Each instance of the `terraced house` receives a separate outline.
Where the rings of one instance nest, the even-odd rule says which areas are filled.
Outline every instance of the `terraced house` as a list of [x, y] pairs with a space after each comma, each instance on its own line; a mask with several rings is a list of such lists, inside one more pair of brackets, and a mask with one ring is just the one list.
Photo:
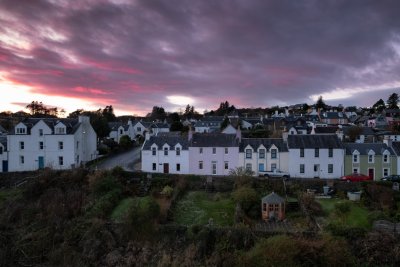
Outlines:
[[264, 138], [243, 138], [240, 143], [239, 150], [239, 166], [242, 166], [252, 171], [258, 176], [260, 171], [267, 171], [280, 170], [288, 173], [289, 167], [289, 155], [287, 146], [286, 142], [282, 139]]
[[379, 180], [383, 177], [388, 175], [397, 173], [397, 157], [394, 152], [392, 148], [383, 143], [366, 144], [348, 143], [344, 145], [346, 150], [345, 163], [345, 174], [357, 173], [361, 173], [369, 176], [374, 180]]

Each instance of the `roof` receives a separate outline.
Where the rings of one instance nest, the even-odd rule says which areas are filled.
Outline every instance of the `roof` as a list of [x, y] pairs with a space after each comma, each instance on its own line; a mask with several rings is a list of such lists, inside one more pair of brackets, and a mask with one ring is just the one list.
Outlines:
[[343, 112], [326, 112], [324, 115], [325, 118], [328, 119], [343, 119], [341, 118], [347, 119], [346, 113], [345, 115]]
[[125, 130], [125, 128], [122, 122], [109, 122], [108, 125], [111, 131], [117, 131], [119, 127], [121, 127], [122, 126]]
[[156, 123], [152, 123], [151, 126], [153, 128], [168, 128], [169, 130], [170, 126], [166, 123], [160, 122], [154, 122]]
[[244, 152], [244, 149], [249, 145], [254, 149], [252, 150], [256, 150], [262, 145], [268, 150], [270, 149], [272, 145], [276, 146], [280, 152], [286, 152], [288, 151], [287, 144], [282, 140], [284, 139], [272, 138], [242, 138], [239, 148], [239, 152]]
[[286, 201], [285, 200], [285, 199], [281, 197], [277, 194], [273, 192], [268, 195], [262, 198], [262, 202], [264, 203], [275, 204], [280, 204]]
[[400, 142], [392, 142], [392, 147], [397, 156], [400, 156]]
[[166, 144], [170, 145], [170, 150], [174, 150], [176, 145], [179, 144], [181, 145], [183, 150], [187, 150], [188, 148], [188, 143], [187, 136], [169, 135], [160, 135], [156, 136], [151, 136], [149, 140], [146, 140], [143, 146], [143, 150], [151, 150], [151, 145], [156, 144], [158, 148], [158, 150], [162, 150], [162, 147]]
[[374, 151], [375, 155], [382, 155], [382, 153], [386, 150], [387, 150], [392, 154], [394, 154], [394, 151], [384, 143], [348, 143], [344, 144], [346, 151], [346, 155], [352, 155], [355, 150], [356, 150], [362, 155], [367, 155], [370, 150]]
[[206, 122], [217, 122], [222, 123], [225, 117], [223, 116], [206, 116], [202, 118], [201, 121]]
[[[372, 127], [358, 127], [360, 128], [361, 128], [361, 135], [375, 135], [375, 132], [373, 128]], [[348, 127], [344, 127], [342, 128], [343, 130], [344, 135], [348, 135], [349, 130], [353, 127], [357, 127], [359, 126], [352, 126]]]
[[288, 138], [288, 147], [293, 149], [300, 148], [308, 149], [315, 148], [343, 148], [343, 144], [342, 143], [337, 136], [338, 135], [330, 135], [326, 134], [324, 135], [320, 135], [314, 134], [316, 135], [289, 135]]
[[235, 134], [210, 133], [194, 133], [192, 139], [190, 143], [190, 146], [195, 147], [237, 147], [239, 146], [238, 141]]
[[7, 133], [7, 132], [0, 124], [0, 133]]
[[[57, 124], [61, 122], [62, 123], [66, 126], [66, 134], [73, 134], [79, 128], [80, 124], [78, 119], [74, 119], [64, 118], [63, 119], [57, 118], [27, 118], [23, 120], [19, 123], [23, 123], [26, 126], [28, 130], [28, 134], [30, 134], [30, 132], [31, 128], [37, 124], [38, 122], [43, 121], [53, 132], [54, 134], [54, 128]], [[15, 134], [15, 126], [14, 128], [10, 134]]]
[[335, 134], [338, 129], [338, 127], [333, 126], [331, 127], [315, 127], [314, 131], [315, 131], [316, 134]]

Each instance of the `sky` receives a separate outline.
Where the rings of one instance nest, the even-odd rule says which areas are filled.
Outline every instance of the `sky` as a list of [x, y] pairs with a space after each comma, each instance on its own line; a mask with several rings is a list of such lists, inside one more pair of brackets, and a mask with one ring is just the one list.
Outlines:
[[171, 112], [183, 109], [188, 104], [193, 105], [197, 111], [216, 109], [223, 100], [238, 107], [265, 107], [303, 103], [314, 104], [320, 94], [327, 104], [371, 106], [381, 98], [386, 101], [392, 92], [400, 93], [400, 0], [306, 0], [259, 0], [78, 0], [0, 0], [0, 110], [22, 111], [30, 101], [41, 101], [48, 106], [62, 108], [68, 113], [78, 109], [95, 110], [112, 104], [117, 115], [146, 115], [156, 104]]

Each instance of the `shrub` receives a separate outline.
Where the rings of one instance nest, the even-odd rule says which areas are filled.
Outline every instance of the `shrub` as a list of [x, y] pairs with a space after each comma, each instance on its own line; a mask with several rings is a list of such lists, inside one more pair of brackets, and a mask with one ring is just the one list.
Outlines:
[[173, 189], [174, 190], [171, 186], [166, 185], [168, 186], [165, 186], [161, 192], [161, 194], [167, 197], [171, 197], [173, 193]]
[[123, 135], [120, 139], [119, 144], [120, 148], [124, 150], [126, 150], [132, 147], [133, 146], [133, 142], [129, 136], [127, 135]]
[[258, 205], [260, 200], [257, 193], [253, 188], [247, 187], [240, 187], [232, 193], [232, 196], [235, 201], [240, 204], [243, 209], [245, 212], [249, 211], [252, 207], [254, 205]]
[[121, 186], [114, 177], [110, 176], [107, 172], [98, 172], [89, 177], [89, 185], [92, 192], [95, 196], [100, 196], [105, 194], [116, 189], [121, 189]]

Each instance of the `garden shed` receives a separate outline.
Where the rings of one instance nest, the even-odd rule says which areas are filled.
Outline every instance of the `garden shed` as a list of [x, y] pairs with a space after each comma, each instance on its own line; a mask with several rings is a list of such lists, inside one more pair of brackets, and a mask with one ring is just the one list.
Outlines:
[[273, 192], [272, 193], [262, 198], [262, 218], [264, 221], [268, 221], [272, 219], [282, 220], [285, 219], [285, 199], [281, 197], [277, 194]]

